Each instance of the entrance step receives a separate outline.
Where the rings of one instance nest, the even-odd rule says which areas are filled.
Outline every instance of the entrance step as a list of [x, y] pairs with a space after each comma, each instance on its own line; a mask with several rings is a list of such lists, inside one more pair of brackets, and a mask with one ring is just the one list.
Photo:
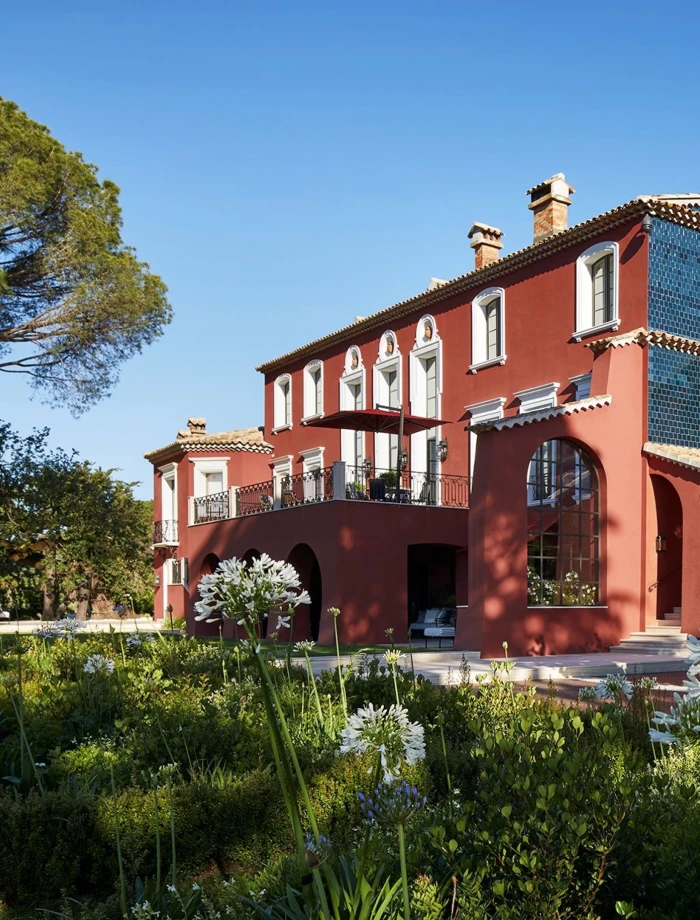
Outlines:
[[680, 627], [670, 625], [664, 626], [659, 625], [648, 627], [646, 631], [633, 632], [628, 638], [621, 640], [619, 645], [610, 649], [611, 653], [634, 652], [651, 655], [665, 655], [671, 657], [685, 658], [689, 654], [685, 644], [689, 635], [680, 631]]
[[671, 622], [667, 621], [656, 621], [656, 625], [650, 625], [646, 627], [646, 632], [641, 633], [633, 631], [632, 636], [644, 635], [663, 636], [672, 636], [684, 635], [687, 639], [687, 634], [682, 634], [680, 625], [675, 625]]

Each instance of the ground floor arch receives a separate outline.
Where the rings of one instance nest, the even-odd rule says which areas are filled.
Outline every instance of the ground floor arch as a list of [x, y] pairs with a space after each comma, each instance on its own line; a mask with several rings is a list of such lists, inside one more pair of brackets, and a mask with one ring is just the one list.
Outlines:
[[317, 557], [313, 549], [306, 543], [296, 544], [289, 554], [287, 562], [293, 566], [299, 575], [303, 587], [309, 594], [311, 598], [311, 605], [300, 605], [294, 617], [294, 640], [311, 639], [318, 642], [320, 628], [323, 593], [323, 588], [321, 570]]
[[656, 527], [655, 546], [656, 563], [655, 580], [649, 587], [649, 591], [654, 594], [656, 617], [659, 621], [670, 613], [681, 608], [683, 585], [683, 511], [681, 499], [675, 487], [666, 477], [652, 473], [651, 480], [654, 498], [654, 506]]

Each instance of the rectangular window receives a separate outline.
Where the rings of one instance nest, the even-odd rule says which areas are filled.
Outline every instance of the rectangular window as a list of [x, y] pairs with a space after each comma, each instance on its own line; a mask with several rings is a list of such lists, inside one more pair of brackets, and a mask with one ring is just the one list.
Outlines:
[[[396, 370], [386, 372], [386, 380], [388, 388], [388, 405], [395, 408], [399, 408], [398, 393], [398, 375]], [[392, 471], [396, 469], [398, 460], [398, 435], [388, 434], [389, 442], [389, 467]]]
[[593, 327], [598, 326], [612, 321], [613, 315], [614, 269], [613, 253], [609, 253], [595, 262], [591, 267], [593, 311]]
[[205, 478], [205, 495], [211, 495], [221, 493], [224, 491], [223, 484], [223, 473], [221, 470], [216, 472], [209, 472], [204, 474]]
[[[363, 462], [362, 451], [363, 441], [362, 432], [356, 431], [354, 438], [354, 452], [353, 465], [357, 468], [361, 467]], [[362, 409], [362, 387], [361, 383], [357, 383], [350, 386], [350, 391], [352, 406], [353, 409]]]
[[485, 310], [486, 326], [486, 360], [490, 360], [501, 356], [501, 321], [500, 300], [496, 299], [486, 306]]

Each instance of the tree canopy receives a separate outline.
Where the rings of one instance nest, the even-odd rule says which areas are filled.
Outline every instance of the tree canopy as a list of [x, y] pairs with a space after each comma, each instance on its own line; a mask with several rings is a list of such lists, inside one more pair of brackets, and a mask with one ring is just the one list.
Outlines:
[[5, 604], [13, 613], [51, 614], [60, 603], [74, 602], [83, 615], [100, 593], [117, 602], [128, 593], [145, 608], [152, 590], [152, 553], [151, 549], [152, 503], [134, 499], [133, 485], [114, 478], [113, 471], [100, 469], [63, 450], [49, 451], [46, 445], [47, 431], [35, 432], [25, 440], [21, 438], [6, 424], [0, 422], [0, 605]]
[[15, 104], [0, 97], [0, 371], [24, 373], [49, 402], [65, 404], [78, 413], [107, 394], [117, 380], [120, 364], [157, 338], [172, 317], [164, 283], [121, 239], [122, 221], [118, 187], [110, 180], [98, 181], [96, 167], [85, 162], [81, 154], [67, 151], [44, 126], [32, 120]]

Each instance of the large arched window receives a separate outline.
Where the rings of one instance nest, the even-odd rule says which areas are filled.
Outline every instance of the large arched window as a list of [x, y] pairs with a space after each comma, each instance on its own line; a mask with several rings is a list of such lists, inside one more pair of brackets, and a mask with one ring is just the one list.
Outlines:
[[593, 606], [600, 604], [600, 527], [598, 478], [592, 461], [583, 450], [566, 440], [549, 440], [538, 448], [529, 465], [527, 487], [528, 602], [530, 606]]

